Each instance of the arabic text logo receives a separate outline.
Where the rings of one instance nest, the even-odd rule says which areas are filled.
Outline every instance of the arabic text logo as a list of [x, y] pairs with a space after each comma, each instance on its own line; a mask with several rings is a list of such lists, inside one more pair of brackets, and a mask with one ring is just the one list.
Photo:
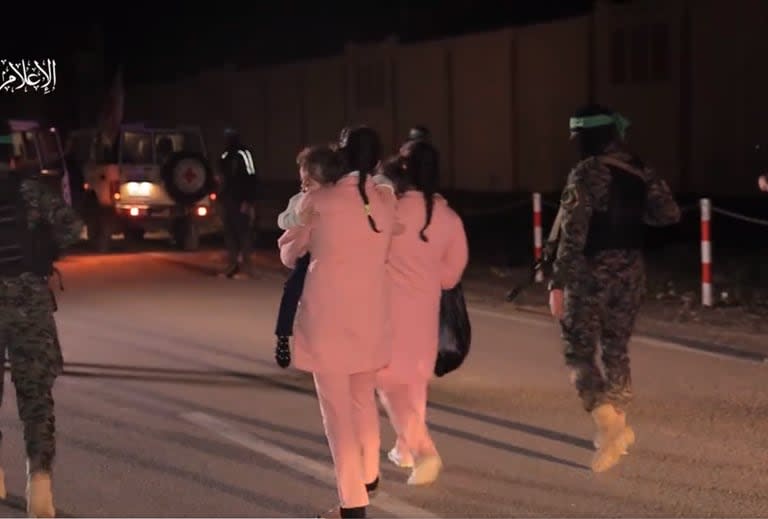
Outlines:
[[0, 59], [0, 93], [33, 92], [41, 92], [48, 95], [56, 89], [56, 60], [48, 59], [37, 60], [33, 59], [11, 60], [5, 59]]

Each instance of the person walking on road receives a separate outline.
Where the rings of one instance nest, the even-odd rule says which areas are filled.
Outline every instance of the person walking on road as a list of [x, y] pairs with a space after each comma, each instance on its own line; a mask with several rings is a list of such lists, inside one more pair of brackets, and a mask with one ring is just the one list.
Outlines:
[[[62, 371], [63, 361], [54, 317], [55, 303], [47, 281], [54, 271], [53, 264], [61, 250], [76, 243], [79, 239], [83, 224], [71, 207], [66, 204], [61, 195], [52, 191], [40, 180], [39, 173], [28, 165], [16, 167], [13, 158], [11, 135], [0, 135], [0, 334], [2, 338], [2, 360], [9, 359], [12, 380], [16, 390], [18, 414], [24, 425], [23, 432], [27, 462], [27, 513], [29, 517], [53, 517], [55, 513], [51, 483], [53, 463], [56, 451], [54, 401], [52, 391], [55, 380]], [[0, 469], [0, 499], [6, 497], [4, 472]], [[4, 362], [0, 367], [0, 383], [4, 378]], [[2, 396], [2, 384], [0, 384], [0, 400]]]
[[[287, 209], [278, 216], [278, 227], [283, 231], [302, 225], [297, 209], [305, 194], [337, 181], [338, 177], [327, 179], [323, 176], [324, 172], [329, 171], [334, 160], [338, 160], [338, 156], [329, 146], [312, 146], [301, 151], [297, 158], [301, 182], [301, 191], [290, 198]], [[290, 338], [293, 334], [293, 327], [296, 313], [310, 261], [310, 255], [306, 254], [297, 260], [296, 265], [284, 285], [283, 295], [281, 299], [275, 331], [277, 342], [275, 350], [275, 360], [279, 366], [285, 368], [290, 365]], [[391, 180], [385, 175], [378, 174], [373, 176], [373, 182], [378, 185], [387, 184], [394, 190]]]
[[366, 127], [356, 127], [342, 133], [338, 149], [341, 159], [343, 176], [333, 185], [306, 194], [298, 207], [305, 225], [287, 230], [278, 241], [282, 262], [291, 269], [299, 258], [310, 252], [311, 259], [294, 324], [293, 362], [297, 369], [313, 373], [325, 431], [333, 460], [340, 506], [325, 517], [365, 517], [370, 494], [378, 488], [380, 435], [375, 393], [376, 372], [389, 362], [391, 354], [388, 287], [386, 264], [394, 221], [395, 197], [391, 187], [376, 186], [370, 175], [379, 162], [380, 140], [375, 131]]
[[220, 187], [218, 195], [219, 205], [222, 210], [222, 218], [229, 259], [228, 265], [223, 275], [228, 278], [253, 276], [250, 254], [251, 254], [256, 214], [256, 204], [258, 197], [258, 179], [252, 155], [249, 149], [242, 144], [238, 132], [230, 129], [225, 131], [226, 148], [221, 156], [220, 165]]
[[442, 467], [442, 461], [427, 428], [426, 415], [428, 383], [433, 373], [438, 352], [438, 337], [441, 291], [454, 288], [460, 280], [468, 261], [468, 244], [462, 221], [437, 192], [439, 184], [439, 156], [437, 150], [425, 140], [415, 140], [405, 144], [401, 149], [399, 158], [401, 183], [404, 187], [397, 204], [396, 221], [403, 228], [393, 236], [388, 261], [388, 271], [391, 283], [392, 359], [389, 365], [379, 372], [377, 379], [379, 395], [397, 435], [396, 445], [388, 453], [389, 458], [396, 466], [413, 469], [407, 484], [423, 486], [436, 480]]
[[[645, 271], [642, 254], [645, 225], [664, 226], [678, 223], [681, 212], [666, 182], [634, 155], [624, 150], [623, 140], [628, 121], [619, 114], [598, 105], [590, 105], [578, 111], [570, 120], [570, 129], [580, 148], [581, 160], [569, 174], [561, 199], [561, 234], [549, 287], [551, 313], [560, 321], [565, 347], [565, 360], [585, 410], [591, 413], [597, 429], [595, 444], [597, 451], [592, 462], [592, 469], [599, 473], [613, 467], [635, 440], [634, 430], [626, 424], [626, 410], [632, 398], [630, 362], [628, 344], [645, 291]], [[605, 375], [601, 374], [595, 358], [599, 343]]]

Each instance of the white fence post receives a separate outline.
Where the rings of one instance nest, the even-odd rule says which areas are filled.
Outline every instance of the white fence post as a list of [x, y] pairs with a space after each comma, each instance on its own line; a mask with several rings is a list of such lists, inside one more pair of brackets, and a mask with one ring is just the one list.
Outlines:
[[[535, 261], [541, 260], [542, 256], [542, 219], [541, 212], [542, 208], [541, 203], [541, 193], [533, 193], [533, 225], [534, 247], [534, 253]], [[535, 282], [541, 283], [544, 279], [543, 272], [540, 268], [535, 275]]]
[[710, 231], [711, 209], [711, 203], [710, 199], [704, 198], [700, 200], [701, 228], [701, 272], [702, 290], [701, 294], [703, 306], [710, 307], [713, 305], [712, 296], [712, 274], [711, 265], [712, 261], [711, 252], [711, 238]]

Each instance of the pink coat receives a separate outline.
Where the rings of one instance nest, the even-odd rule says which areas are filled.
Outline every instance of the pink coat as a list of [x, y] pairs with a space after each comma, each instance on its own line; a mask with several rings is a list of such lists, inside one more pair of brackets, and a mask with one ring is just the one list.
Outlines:
[[424, 199], [420, 192], [409, 191], [397, 202], [397, 223], [405, 228], [393, 237], [389, 258], [388, 270], [391, 282], [391, 316], [393, 327], [393, 351], [390, 365], [380, 373], [382, 380], [394, 382], [410, 382], [429, 379], [433, 373], [437, 352], [438, 340], [439, 306], [442, 289], [452, 289], [460, 280], [468, 261], [468, 244], [462, 221], [442, 197], [436, 196], [431, 224], [425, 231], [428, 242], [421, 241], [419, 231], [424, 225], [426, 216]]
[[392, 234], [396, 201], [391, 191], [384, 187], [376, 188], [370, 177], [366, 184], [372, 215], [381, 233], [374, 232], [369, 225], [357, 185], [358, 176], [353, 175], [342, 178], [336, 185], [323, 188], [306, 195], [300, 207], [313, 206], [315, 214], [309, 224], [286, 231], [278, 242], [283, 263], [291, 269], [299, 257], [309, 250], [311, 259], [294, 324], [293, 364], [298, 369], [311, 372], [349, 374], [378, 370], [389, 362], [391, 354], [388, 284], [386, 262]]

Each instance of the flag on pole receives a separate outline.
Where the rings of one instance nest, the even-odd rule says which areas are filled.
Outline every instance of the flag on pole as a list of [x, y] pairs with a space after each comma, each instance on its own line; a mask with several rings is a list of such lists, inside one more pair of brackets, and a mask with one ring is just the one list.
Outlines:
[[113, 143], [119, 132], [120, 125], [122, 122], [124, 114], [124, 91], [122, 66], [120, 66], [117, 71], [111, 87], [108, 92], [99, 122], [99, 133], [104, 143], [110, 145]]

